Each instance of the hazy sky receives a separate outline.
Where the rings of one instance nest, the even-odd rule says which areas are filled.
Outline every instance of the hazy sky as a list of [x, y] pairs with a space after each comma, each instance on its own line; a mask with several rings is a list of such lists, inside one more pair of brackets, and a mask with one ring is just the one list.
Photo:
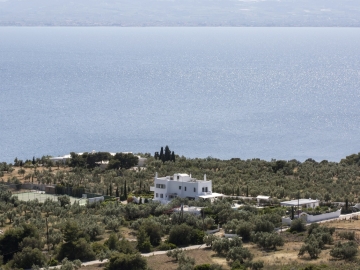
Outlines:
[[98, 25], [131, 26], [355, 26], [360, 27], [360, 7], [359, 0], [120, 0], [0, 0], [0, 25], [89, 25], [94, 26]]

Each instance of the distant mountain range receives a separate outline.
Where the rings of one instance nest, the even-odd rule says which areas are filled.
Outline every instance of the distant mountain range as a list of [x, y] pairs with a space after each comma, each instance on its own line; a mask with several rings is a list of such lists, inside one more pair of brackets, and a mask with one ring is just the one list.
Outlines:
[[0, 26], [259, 26], [289, 26], [360, 27], [360, 5], [359, 0], [119, 0], [0, 0]]

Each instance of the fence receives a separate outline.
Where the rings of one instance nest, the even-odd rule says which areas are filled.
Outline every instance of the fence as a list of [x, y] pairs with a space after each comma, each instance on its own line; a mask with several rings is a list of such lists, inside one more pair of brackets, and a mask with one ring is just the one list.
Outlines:
[[[45, 200], [49, 199], [54, 201], [58, 201], [58, 196], [60, 195], [47, 194], [43, 191], [33, 190], [29, 191], [23, 192], [13, 192], [13, 196], [17, 196], [19, 200], [24, 201], [29, 201], [37, 199], [40, 202], [45, 202]], [[86, 199], [80, 199], [73, 197], [70, 196], [69, 195], [71, 204], [77, 202], [81, 205], [86, 205]]]

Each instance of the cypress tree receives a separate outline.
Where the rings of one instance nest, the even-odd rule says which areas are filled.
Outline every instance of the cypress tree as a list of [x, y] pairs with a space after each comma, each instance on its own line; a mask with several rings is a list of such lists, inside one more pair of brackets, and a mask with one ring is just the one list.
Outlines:
[[116, 197], [120, 197], [119, 194], [119, 188], [117, 186], [116, 193]]
[[247, 185], [246, 193], [246, 197], [250, 196], [249, 195], [249, 192], [248, 187]]
[[174, 151], [172, 151], [171, 156], [171, 161], [175, 162], [175, 156]]
[[162, 160], [163, 160], [164, 156], [163, 146], [162, 148], [161, 146], [160, 154], [159, 155], [159, 159]]
[[165, 149], [165, 153], [164, 156], [165, 154], [164, 161], [169, 161], [171, 158], [171, 152], [168, 146], [166, 145]]
[[125, 179], [124, 188], [124, 198], [127, 199], [127, 190], [126, 185], [126, 181]]
[[113, 190], [112, 191], [112, 187], [113, 189], [112, 184], [110, 184], [109, 191], [110, 196], [112, 196], [112, 192]]

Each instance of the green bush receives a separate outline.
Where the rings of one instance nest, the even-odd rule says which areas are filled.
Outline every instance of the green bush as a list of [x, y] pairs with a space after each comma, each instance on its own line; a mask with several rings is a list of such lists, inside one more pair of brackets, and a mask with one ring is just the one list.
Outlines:
[[355, 232], [353, 231], [345, 231], [341, 232], [338, 232], [338, 236], [342, 239], [351, 240], [355, 240]]
[[164, 251], [174, 249], [176, 248], [176, 245], [171, 243], [161, 243], [157, 248], [162, 251]]
[[304, 221], [300, 218], [298, 219], [296, 219], [292, 220], [290, 227], [290, 232], [301, 232], [306, 230], [306, 226]]
[[257, 244], [258, 246], [263, 248], [266, 249], [276, 249], [277, 246], [282, 246], [284, 245], [284, 241], [282, 237], [278, 234], [273, 232], [272, 233], [264, 232], [259, 232], [255, 234], [254, 234], [252, 238], [253, 242]]
[[298, 255], [301, 256], [305, 254], [306, 251], [309, 255], [310, 255], [311, 259], [316, 259], [321, 252], [320, 244], [318, 240], [315, 236], [311, 234], [306, 241], [306, 242], [301, 248]]
[[198, 229], [192, 229], [190, 233], [190, 244], [201, 244], [203, 243], [203, 239], [205, 235], [206, 234], [202, 231]]
[[200, 265], [196, 265], [194, 268], [194, 270], [210, 270], [211, 268], [210, 269], [211, 265], [209, 264], [202, 264]]
[[182, 225], [176, 225], [171, 228], [168, 241], [178, 246], [184, 245], [188, 245], [190, 244], [191, 236], [190, 232], [192, 231], [192, 228], [189, 226], [185, 224], [180, 224]]
[[48, 265], [51, 266], [57, 266], [58, 265], [58, 261], [56, 259], [52, 258], [52, 259], [48, 261]]
[[334, 248], [330, 250], [330, 254], [331, 256], [336, 258], [349, 260], [350, 259], [354, 258], [357, 254], [358, 250], [358, 246], [356, 242], [354, 241], [350, 241], [342, 244], [339, 242], [336, 244]]
[[147, 269], [147, 262], [145, 258], [141, 256], [142, 255], [138, 253], [136, 254], [128, 254], [119, 253], [112, 255], [105, 269], [108, 270], [128, 269], [145, 270]]

